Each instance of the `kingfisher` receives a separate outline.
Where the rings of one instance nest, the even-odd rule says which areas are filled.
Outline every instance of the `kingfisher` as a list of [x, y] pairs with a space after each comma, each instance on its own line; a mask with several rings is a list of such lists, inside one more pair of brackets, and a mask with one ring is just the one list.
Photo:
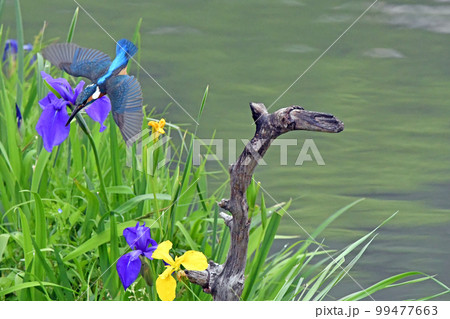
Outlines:
[[111, 102], [112, 111], [113, 117], [120, 130], [124, 140], [128, 146], [132, 144], [141, 130], [143, 118], [142, 106], [143, 102], [141, 86], [135, 77], [127, 74], [127, 65], [129, 60], [137, 51], [137, 47], [130, 41], [126, 39], [122, 39], [117, 42], [116, 49], [116, 56], [112, 62], [108, 55], [96, 49], [84, 48], [72, 43], [61, 43], [53, 44], [44, 49], [42, 53], [45, 59], [49, 60], [52, 64], [69, 74], [76, 77], [83, 77], [89, 79], [92, 83], [86, 86], [78, 96], [76, 101], [76, 105], [66, 125], [70, 123], [77, 113], [97, 99], [107, 94]]

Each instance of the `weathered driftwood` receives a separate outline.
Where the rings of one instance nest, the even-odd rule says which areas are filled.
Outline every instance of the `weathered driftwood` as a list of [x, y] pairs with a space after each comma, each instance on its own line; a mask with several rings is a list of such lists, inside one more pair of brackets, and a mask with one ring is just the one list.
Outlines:
[[263, 103], [249, 103], [256, 126], [256, 131], [254, 137], [246, 146], [236, 163], [229, 167], [231, 194], [230, 199], [224, 199], [218, 203], [220, 207], [230, 212], [231, 216], [223, 212], [219, 213], [230, 229], [231, 241], [226, 261], [222, 266], [211, 261], [207, 270], [203, 271], [185, 271], [190, 281], [203, 287], [204, 291], [213, 295], [214, 300], [239, 300], [243, 290], [245, 279], [244, 275], [246, 263], [250, 223], [248, 216], [248, 207], [246, 199], [246, 191], [251, 181], [254, 170], [258, 163], [258, 160], [262, 158], [270, 146], [273, 140], [284, 133], [295, 130], [301, 130], [337, 133], [343, 130], [344, 124], [331, 114], [308, 111], [299, 106], [292, 106], [281, 109], [273, 113], [269, 113]]

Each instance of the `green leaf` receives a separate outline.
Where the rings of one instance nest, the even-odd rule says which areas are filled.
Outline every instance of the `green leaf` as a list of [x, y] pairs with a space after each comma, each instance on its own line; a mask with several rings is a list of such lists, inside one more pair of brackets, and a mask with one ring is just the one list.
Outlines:
[[[32, 242], [34, 247], [36, 256], [37, 256], [40, 261], [40, 263], [44, 269], [49, 279], [56, 284], [58, 281], [53, 270], [54, 269], [51, 269], [46, 260], [41, 250], [38, 246], [35, 240], [32, 237]], [[56, 288], [55, 291], [58, 297], [58, 300], [64, 300], [63, 292], [60, 288]]]
[[82, 225], [82, 230], [81, 232], [84, 236], [84, 238], [89, 238], [92, 230], [95, 225], [96, 218], [99, 213], [99, 202], [98, 197], [89, 190], [82, 185], [76, 180], [74, 182], [78, 189], [83, 192], [86, 196], [88, 201], [86, 211], [84, 222]]
[[341, 299], [347, 301], [355, 301], [360, 300], [380, 290], [387, 288], [400, 280], [413, 276], [418, 275], [423, 275], [428, 276], [423, 273], [415, 271], [407, 272], [392, 276], [381, 281], [361, 291], [356, 292], [346, 296]]
[[208, 94], [209, 90], [209, 85], [207, 85], [206, 89], [205, 89], [201, 104], [197, 118], [197, 122], [201, 122], [200, 121], [204, 108]]
[[4, 252], [7, 246], [8, 241], [10, 236], [9, 234], [0, 234], [0, 262], [2, 261]]
[[198, 250], [198, 246], [194, 241], [187, 230], [186, 229], [181, 223], [182, 222], [178, 221], [177, 220], [176, 225], [184, 236], [188, 244], [192, 250]]
[[18, 75], [17, 90], [16, 102], [18, 105], [22, 105], [23, 93], [24, 87], [24, 52], [23, 48], [24, 44], [24, 38], [22, 18], [20, 5], [20, 1], [16, 0], [15, 3], [16, 26], [17, 48], [17, 55], [18, 67], [17, 71]]
[[20, 208], [19, 210], [22, 228], [23, 238], [23, 248], [25, 263], [25, 269], [28, 269], [29, 265], [30, 265], [33, 258], [33, 248], [31, 238], [31, 234], [27, 218]]
[[[281, 214], [276, 213], [271, 216], [269, 223], [265, 232], [264, 238], [258, 251], [252, 264], [251, 272], [246, 281], [246, 284], [242, 296], [242, 300], [247, 300], [250, 294], [255, 283], [260, 275], [260, 271], [266, 259], [273, 242], [277, 229], [282, 217]], [[288, 206], [291, 201], [287, 204]]]
[[[70, 280], [69, 280], [65, 266], [61, 258], [58, 247], [54, 245], [53, 247], [54, 251], [54, 255], [58, 266], [60, 277], [59, 275], [62, 284], [66, 287], [70, 289], [71, 287]], [[65, 301], [72, 301], [74, 300], [73, 295], [69, 291], [65, 290], [63, 290], [63, 292], [65, 296]]]
[[59, 99], [61, 98], [61, 95], [44, 79], [43, 80], [43, 81], [46, 87]]
[[107, 193], [114, 194], [120, 194], [135, 195], [131, 187], [125, 185], [121, 185], [119, 186], [111, 186], [106, 188]]
[[35, 168], [32, 179], [31, 190], [32, 193], [37, 193], [38, 191], [41, 180], [43, 173], [43, 172], [50, 157], [51, 153], [48, 152], [44, 149], [42, 149], [39, 155]]
[[119, 156], [117, 136], [117, 126], [115, 122], [113, 117], [111, 115], [110, 119], [110, 123], [109, 127], [110, 135], [109, 134], [110, 140], [110, 156], [111, 160], [110, 164], [112, 169], [113, 184], [114, 186], [122, 184], [122, 179], [120, 163], [117, 159]]
[[267, 208], [265, 202], [264, 194], [262, 192], [261, 195], [261, 219], [262, 227], [265, 229], [267, 225]]
[[35, 212], [34, 210], [35, 218], [35, 230], [36, 242], [39, 248], [41, 249], [46, 248], [47, 242], [47, 227], [45, 215], [44, 208], [41, 198], [38, 193], [32, 193], [34, 197], [35, 203]]
[[68, 34], [67, 39], [67, 43], [68, 43], [72, 42], [73, 36], [75, 29], [78, 17], [79, 9], [79, 7], [77, 7], [72, 18], [72, 20], [70, 25]]
[[330, 216], [323, 222], [314, 231], [310, 236], [308, 240], [304, 243], [300, 249], [300, 251], [304, 251], [308, 248], [310, 244], [312, 244], [317, 236], [330, 224], [336, 219], [351, 208], [352, 207], [364, 200], [364, 198], [361, 198], [340, 209]]
[[[136, 206], [141, 202], [147, 200], [151, 200], [155, 198], [154, 194], [146, 194], [142, 195], [139, 195], [129, 200], [117, 208], [113, 210], [115, 213], [120, 214], [127, 212]], [[167, 194], [156, 194], [156, 198], [156, 199], [161, 200], [171, 200], [171, 196]]]
[[2, 290], [0, 290], [0, 297], [1, 297], [8, 294], [19, 291], [23, 289], [41, 286], [48, 286], [57, 287], [68, 290], [72, 290], [65, 287], [49, 282], [30, 281], [32, 282], [29, 282], [18, 284], [12, 287]]

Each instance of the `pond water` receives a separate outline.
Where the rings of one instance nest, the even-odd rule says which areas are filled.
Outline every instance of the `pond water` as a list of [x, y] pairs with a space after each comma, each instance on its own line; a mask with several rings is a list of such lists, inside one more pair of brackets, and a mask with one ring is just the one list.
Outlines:
[[[143, 87], [145, 103], [160, 113], [171, 103], [164, 116], [168, 120], [195, 131], [196, 125], [187, 113], [196, 118], [204, 89], [209, 84], [210, 92], [197, 134], [201, 138], [224, 138], [226, 147], [229, 139], [237, 139], [238, 151], [244, 147], [240, 140], [251, 138], [254, 130], [248, 105], [252, 101], [273, 105], [270, 110], [296, 104], [312, 110], [333, 113], [345, 123], [345, 131], [339, 134], [324, 134], [308, 132], [294, 132], [284, 136], [298, 143], [288, 147], [287, 165], [280, 165], [280, 146], [271, 147], [265, 158], [267, 165], [258, 168], [255, 177], [277, 203], [294, 198], [289, 213], [309, 233], [335, 211], [359, 198], [367, 198], [333, 223], [323, 236], [329, 248], [340, 249], [368, 232], [398, 210], [396, 217], [377, 231], [378, 235], [350, 275], [364, 287], [391, 275], [411, 270], [423, 271], [450, 285], [449, 265], [450, 223], [450, 121], [450, 1], [379, 1], [318, 60], [320, 55], [371, 5], [372, 1], [305, 0], [189, 1], [94, 1], [80, 0], [81, 4], [113, 38], [132, 37], [138, 19], [143, 17], [141, 64], [166, 92], [140, 69], [140, 80]], [[65, 39], [72, 15], [77, 5], [74, 1], [21, 0], [26, 42], [31, 42], [44, 21], [48, 21], [45, 39]], [[115, 46], [112, 39], [81, 10], [74, 41], [82, 46], [93, 47], [113, 55]], [[412, 289], [385, 291], [373, 297], [378, 300], [403, 299], [429, 295], [438, 291], [435, 285], [425, 283]], [[302, 166], [294, 165], [305, 139], [313, 139], [326, 165], [319, 165], [314, 161], [305, 161]], [[279, 230], [281, 234], [306, 238], [306, 233], [286, 215]], [[14, 35], [14, 5], [7, 0], [2, 20]], [[360, 288], [351, 280], [333, 290], [330, 299], [337, 298]], [[285, 94], [280, 96], [300, 75], [301, 77]]]

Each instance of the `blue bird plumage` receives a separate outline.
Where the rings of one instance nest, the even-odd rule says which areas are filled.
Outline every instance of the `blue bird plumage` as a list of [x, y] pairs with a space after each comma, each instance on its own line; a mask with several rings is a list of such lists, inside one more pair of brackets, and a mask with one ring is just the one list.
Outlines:
[[129, 58], [133, 56], [137, 52], [137, 48], [133, 43], [126, 39], [123, 39], [118, 41], [116, 48], [116, 56], [110, 65], [106, 73], [97, 80], [97, 84], [100, 85], [102, 84], [118, 70], [120, 71], [122, 69], [128, 64]]
[[143, 117], [142, 108], [143, 103], [141, 87], [136, 78], [127, 74], [126, 69], [129, 60], [137, 51], [137, 47], [130, 41], [126, 39], [122, 39], [117, 42], [116, 51], [116, 56], [112, 62], [108, 56], [100, 51], [93, 49], [84, 48], [72, 43], [54, 44], [44, 49], [43, 56], [53, 64], [73, 76], [88, 78], [93, 83], [85, 87], [78, 97], [76, 102], [77, 106], [73, 112], [69, 121], [74, 117], [77, 112], [103, 95], [107, 94], [111, 102], [113, 118], [119, 127], [125, 142], [129, 145], [134, 142], [141, 130]]

